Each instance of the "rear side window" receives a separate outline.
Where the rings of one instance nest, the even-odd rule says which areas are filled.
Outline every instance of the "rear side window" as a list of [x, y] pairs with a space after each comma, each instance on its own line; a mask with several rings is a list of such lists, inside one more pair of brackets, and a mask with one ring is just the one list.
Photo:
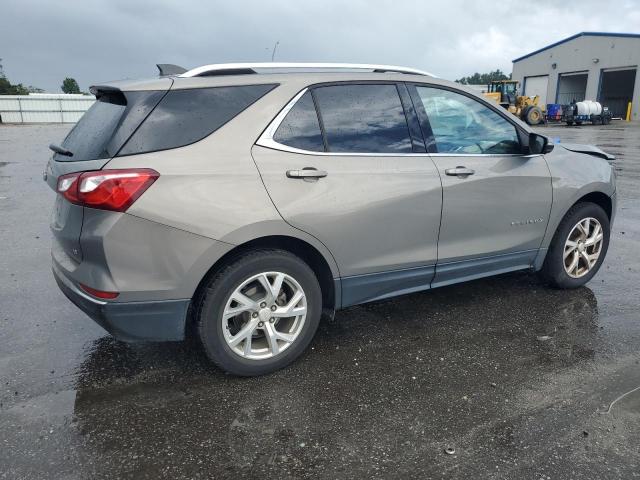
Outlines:
[[118, 155], [129, 155], [181, 147], [198, 141], [217, 130], [275, 87], [275, 83], [264, 85], [251, 85], [175, 90], [170, 90], [158, 105], [120, 151]]
[[321, 131], [316, 111], [311, 93], [307, 91], [295, 104], [287, 114], [276, 131], [273, 138], [278, 143], [303, 150], [312, 151], [324, 151], [324, 145]]
[[164, 93], [156, 91], [126, 92], [100, 92], [97, 100], [81, 118], [63, 141], [62, 146], [73, 153], [72, 157], [54, 154], [54, 161], [86, 161], [113, 157], [152, 109], [158, 104]]
[[347, 84], [314, 88], [314, 93], [324, 128], [328, 150], [332, 152], [363, 153], [412, 153], [412, 145], [406, 118], [396, 86], [392, 84]]

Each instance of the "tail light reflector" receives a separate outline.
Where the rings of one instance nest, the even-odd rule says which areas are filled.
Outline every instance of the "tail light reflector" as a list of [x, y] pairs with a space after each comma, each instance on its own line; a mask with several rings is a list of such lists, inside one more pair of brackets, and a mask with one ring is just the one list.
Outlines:
[[119, 292], [110, 292], [98, 290], [87, 286], [83, 284], [79, 284], [82, 290], [93, 296], [97, 298], [104, 299], [113, 299], [118, 298]]
[[151, 169], [114, 169], [76, 173], [60, 176], [58, 180], [57, 191], [72, 203], [92, 208], [122, 212], [126, 211], [149, 187], [159, 177], [159, 173]]

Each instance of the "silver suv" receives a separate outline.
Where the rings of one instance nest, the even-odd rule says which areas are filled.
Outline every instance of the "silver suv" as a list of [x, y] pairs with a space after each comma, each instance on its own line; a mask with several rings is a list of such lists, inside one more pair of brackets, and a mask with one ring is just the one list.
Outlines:
[[209, 357], [224, 370], [240, 376], [262, 374], [283, 367], [300, 355], [311, 341], [323, 313], [331, 315], [340, 308], [516, 270], [536, 270], [554, 287], [573, 288], [586, 284], [600, 268], [607, 251], [616, 202], [614, 172], [608, 154], [592, 146], [552, 144], [509, 113], [460, 86], [419, 71], [392, 66], [321, 64], [208, 65], [188, 71], [174, 66], [162, 66], [159, 79], [117, 82], [91, 87], [98, 100], [54, 151], [44, 177], [57, 194], [51, 227], [53, 232], [53, 274], [67, 297], [114, 336], [124, 340], [182, 340], [193, 325]]

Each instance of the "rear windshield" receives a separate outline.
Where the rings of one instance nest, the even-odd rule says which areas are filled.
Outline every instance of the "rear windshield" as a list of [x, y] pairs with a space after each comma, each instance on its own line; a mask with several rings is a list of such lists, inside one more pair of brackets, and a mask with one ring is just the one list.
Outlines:
[[158, 103], [165, 92], [154, 91], [124, 92], [115, 91], [101, 94], [97, 100], [81, 118], [63, 141], [62, 146], [73, 153], [74, 156], [54, 155], [55, 161], [86, 161], [113, 157], [149, 113]]
[[176, 90], [169, 91], [159, 104], [120, 151], [118, 156], [143, 153], [180, 147], [196, 142], [213, 133], [271, 90], [275, 88], [276, 84], [264, 84]]

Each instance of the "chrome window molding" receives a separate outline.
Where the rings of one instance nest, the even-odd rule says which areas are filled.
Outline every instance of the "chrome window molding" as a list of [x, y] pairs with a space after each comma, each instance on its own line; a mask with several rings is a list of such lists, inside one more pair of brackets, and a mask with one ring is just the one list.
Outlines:
[[289, 146], [275, 141], [273, 137], [278, 128], [288, 113], [298, 101], [310, 88], [306, 87], [297, 94], [294, 97], [277, 115], [270, 123], [258, 139], [255, 144], [264, 147], [276, 150], [293, 153], [307, 155], [324, 156], [365, 157], [524, 157], [529, 158], [539, 155], [507, 154], [480, 154], [458, 153], [376, 153], [350, 152], [338, 152], [310, 151]]

